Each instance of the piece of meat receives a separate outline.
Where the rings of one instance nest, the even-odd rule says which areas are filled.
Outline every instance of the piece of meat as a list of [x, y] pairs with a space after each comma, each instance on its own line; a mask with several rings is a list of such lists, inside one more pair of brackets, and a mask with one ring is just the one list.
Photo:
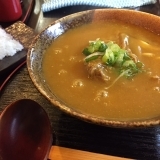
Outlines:
[[128, 54], [132, 59], [136, 64], [138, 62], [138, 58], [135, 54], [134, 55], [130, 49], [128, 49], [127, 48]]
[[160, 82], [160, 76], [156, 75], [150, 77], [151, 79], [152, 80], [157, 81], [158, 85]]
[[87, 70], [89, 75], [89, 77], [102, 79], [103, 81], [108, 82], [110, 80], [110, 76], [108, 74], [107, 66], [103, 65], [101, 61], [99, 60], [93, 60], [95, 61], [91, 61], [87, 63], [85, 63], [86, 65]]

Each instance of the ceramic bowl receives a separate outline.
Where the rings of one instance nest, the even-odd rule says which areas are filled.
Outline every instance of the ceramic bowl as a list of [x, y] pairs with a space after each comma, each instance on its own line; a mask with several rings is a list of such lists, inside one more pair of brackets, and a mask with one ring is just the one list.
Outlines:
[[68, 114], [85, 121], [96, 124], [101, 125], [113, 127], [143, 127], [156, 125], [160, 125], [160, 117], [153, 118], [140, 120], [126, 121], [114, 120], [110, 120], [106, 118], [102, 118], [83, 113], [77, 111], [58, 100], [53, 92], [49, 88], [43, 76], [42, 71], [42, 63], [44, 52], [51, 44], [57, 37], [63, 34], [68, 30], [82, 25], [93, 21], [97, 21], [109, 19], [116, 19], [128, 23], [134, 24], [144, 28], [151, 30], [157, 34], [160, 34], [160, 17], [156, 16], [146, 13], [137, 11], [122, 9], [98, 9], [94, 10], [90, 10], [77, 13], [64, 17], [56, 21], [51, 24], [40, 33], [34, 40], [32, 44], [29, 49], [27, 56], [27, 65], [30, 77], [36, 87], [52, 104]]

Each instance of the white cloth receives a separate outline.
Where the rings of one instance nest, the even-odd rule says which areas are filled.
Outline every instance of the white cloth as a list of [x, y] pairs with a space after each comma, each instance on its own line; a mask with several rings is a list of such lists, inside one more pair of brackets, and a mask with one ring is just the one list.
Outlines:
[[45, 12], [46, 12], [57, 9], [64, 7], [78, 5], [86, 5], [95, 6], [104, 7], [121, 8], [125, 8], [129, 7], [132, 8], [140, 6], [149, 4], [153, 4], [156, 3], [156, 0], [44, 0], [44, 3], [42, 5], [42, 11]]

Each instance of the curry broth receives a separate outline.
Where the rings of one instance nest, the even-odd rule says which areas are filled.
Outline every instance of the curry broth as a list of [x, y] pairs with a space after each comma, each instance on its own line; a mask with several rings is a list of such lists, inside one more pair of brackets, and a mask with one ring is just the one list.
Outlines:
[[[43, 61], [43, 73], [46, 81], [51, 89], [57, 97], [76, 110], [80, 112], [110, 119], [128, 120], [139, 119], [143, 119], [158, 116], [160, 113], [160, 84], [158, 83], [159, 79], [154, 78], [150, 78], [150, 74], [154, 76], [160, 76], [160, 50], [158, 47], [160, 44], [160, 37], [148, 31], [136, 26], [123, 24], [122, 22], [116, 21], [110, 21], [106, 22], [93, 23], [84, 25], [75, 29], [70, 30], [56, 39], [46, 51]], [[81, 51], [88, 45], [88, 40], [94, 40], [98, 38], [105, 41], [110, 40], [115, 41], [119, 44], [119, 36], [122, 32], [130, 36], [136, 37], [137, 41], [140, 40], [151, 45], [148, 47], [142, 46], [140, 52], [138, 46], [134, 46], [134, 38], [130, 40], [130, 46], [138, 56], [140, 60], [144, 63], [148, 71], [149, 72], [136, 75], [133, 79], [129, 80], [123, 77], [118, 80], [112, 87], [107, 90], [103, 89], [110, 85], [98, 79], [90, 79], [83, 62], [84, 56]], [[113, 80], [118, 76], [113, 74]], [[152, 52], [152, 55], [146, 53]], [[147, 55], [143, 55], [144, 52]]]

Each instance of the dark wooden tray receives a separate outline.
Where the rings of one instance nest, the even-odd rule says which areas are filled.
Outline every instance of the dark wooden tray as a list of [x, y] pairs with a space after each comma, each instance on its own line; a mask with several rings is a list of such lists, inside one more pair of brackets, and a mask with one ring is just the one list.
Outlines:
[[[53, 145], [55, 145], [88, 151], [110, 155], [129, 158], [136, 159], [142, 159], [146, 160], [155, 159], [160, 159], [160, 128], [159, 126], [148, 128], [129, 129], [117, 128], [112, 128], [100, 126], [94, 124], [90, 124], [65, 114], [54, 106], [45, 98], [39, 93], [33, 84], [29, 76], [27, 68], [25, 64], [21, 66], [16, 70], [16, 74], [12, 74], [7, 83], [6, 87], [1, 90], [0, 95], [0, 111], [2, 111], [7, 105], [16, 100], [24, 98], [28, 98], [32, 99], [41, 104], [48, 114], [52, 125], [53, 141]], [[33, 14], [28, 21], [27, 25], [35, 29], [35, 32], [39, 32], [43, 30], [42, 29], [55, 20], [66, 15], [79, 11], [96, 8], [97, 7], [85, 6], [74, 6], [62, 8], [48, 13], [43, 14], [40, 10], [39, 3], [35, 7], [37, 14]], [[148, 12], [159, 15], [159, 10], [157, 5], [150, 5], [135, 9]], [[40, 4], [42, 4], [43, 0], [39, 0]]]

